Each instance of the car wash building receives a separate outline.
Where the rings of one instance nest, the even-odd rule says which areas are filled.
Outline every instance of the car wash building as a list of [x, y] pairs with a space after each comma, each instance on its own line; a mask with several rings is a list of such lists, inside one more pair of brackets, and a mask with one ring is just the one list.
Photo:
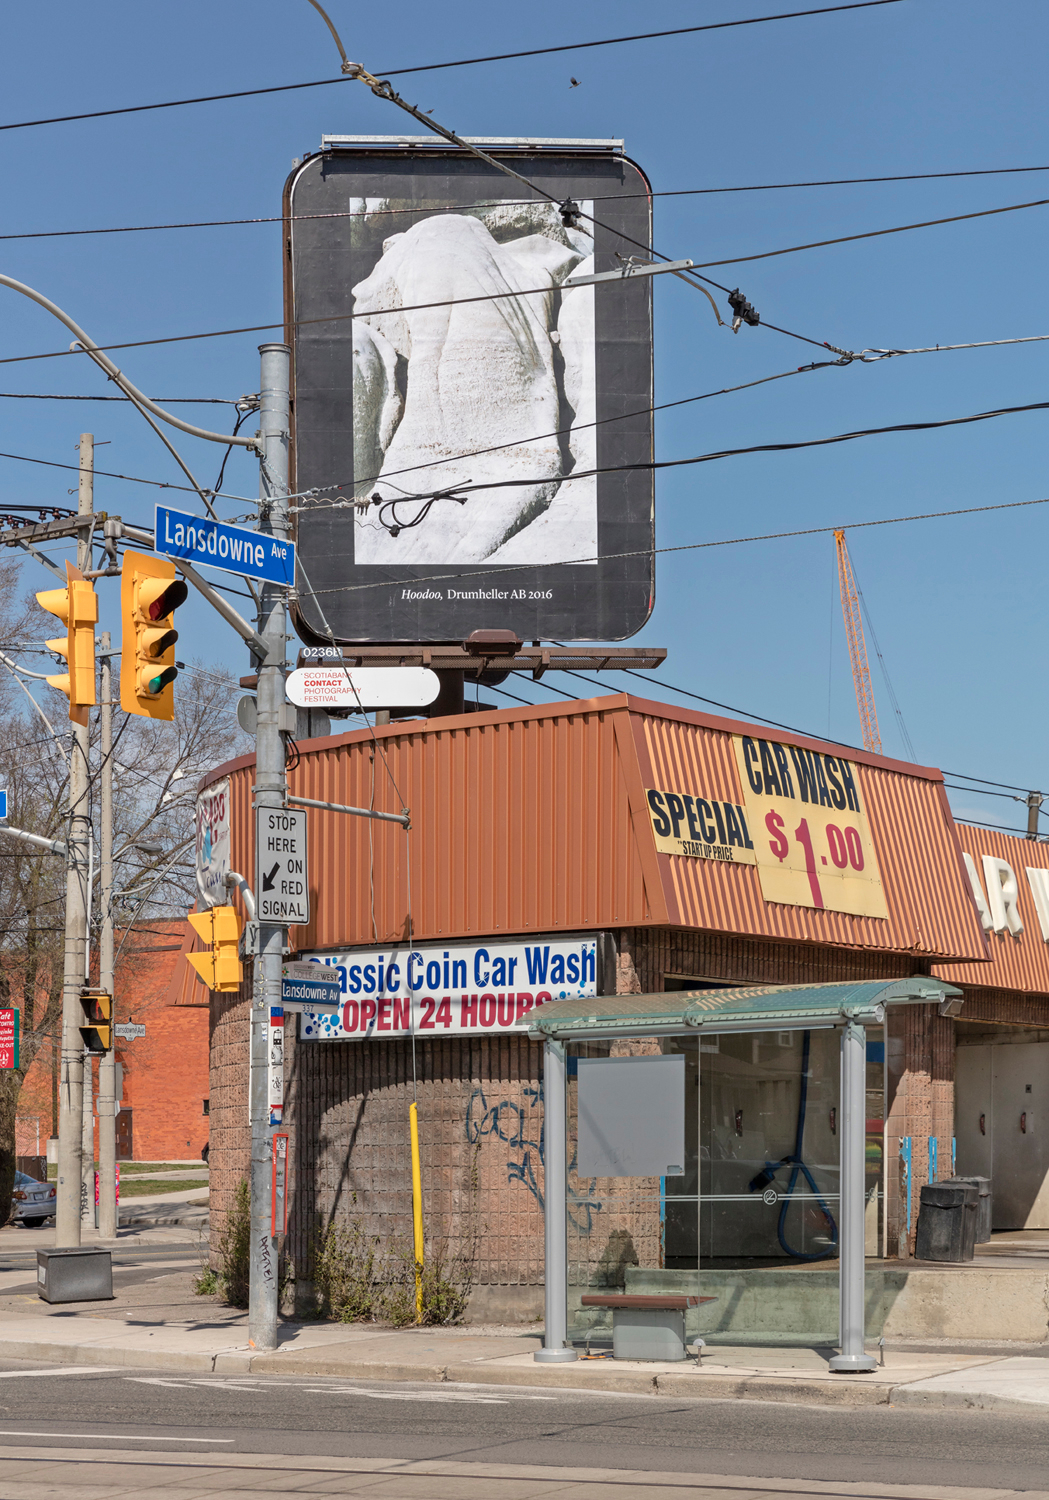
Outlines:
[[[302, 1299], [310, 1298], [313, 1249], [331, 1224], [357, 1221], [368, 1238], [411, 1243], [410, 1103], [418, 1101], [426, 1241], [472, 1259], [471, 1318], [530, 1319], [543, 1311], [545, 1149], [542, 1045], [528, 1030], [562, 1003], [600, 997], [838, 985], [918, 996], [922, 979], [962, 980], [975, 1026], [996, 1003], [983, 977], [1003, 940], [982, 918], [938, 771], [623, 695], [407, 722], [302, 742], [288, 782], [292, 797], [411, 815], [411, 828], [312, 809], [308, 812], [311, 923], [288, 932], [291, 952], [336, 970], [342, 999], [338, 1012], [285, 1017], [283, 1128], [290, 1138], [287, 1248]], [[805, 1273], [815, 1289], [838, 1253], [840, 1088], [837, 1016], [811, 1021], [671, 1038], [594, 1040], [568, 1053], [569, 1154], [579, 1057], [680, 1056], [684, 1149], [657, 1177], [582, 1175], [574, 1158], [568, 1164], [568, 1300], [642, 1276], [714, 1271], [751, 1277]], [[885, 1259], [912, 1253], [917, 1188], [931, 1176], [949, 1175], [954, 1129], [955, 1000], [888, 1008], [883, 1024], [866, 1023], [866, 1254]], [[213, 1237], [248, 1166], [248, 975], [240, 994], [212, 996], [210, 1117]], [[238, 759], [205, 778], [209, 854], [253, 879], [252, 758]], [[1020, 893], [1028, 942], [1040, 931], [1033, 900]], [[818, 1335], [837, 1292], [801, 1331]], [[901, 1166], [900, 1141], [910, 1141], [909, 1167]]]

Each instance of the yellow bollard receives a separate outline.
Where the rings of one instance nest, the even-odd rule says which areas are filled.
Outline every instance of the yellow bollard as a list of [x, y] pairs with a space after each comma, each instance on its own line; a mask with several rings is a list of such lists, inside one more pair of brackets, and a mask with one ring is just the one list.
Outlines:
[[411, 1147], [415, 1274], [416, 1282], [416, 1301], [417, 1321], [422, 1322], [423, 1295], [422, 1280], [424, 1246], [423, 1231], [421, 1175], [418, 1127], [417, 1103], [413, 1102], [410, 1107], [410, 1135]]

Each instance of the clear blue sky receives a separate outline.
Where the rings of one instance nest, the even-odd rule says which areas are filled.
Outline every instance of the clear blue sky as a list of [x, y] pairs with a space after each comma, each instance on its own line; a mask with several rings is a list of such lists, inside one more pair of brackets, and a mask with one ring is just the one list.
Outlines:
[[[407, 77], [397, 86], [461, 134], [621, 137], [658, 190], [1049, 163], [1044, 96], [1049, 10], [1035, 0], [908, 0], [876, 9]], [[1049, 506], [851, 532], [851, 555], [919, 761], [1032, 788], [1048, 784], [1044, 683]], [[403, 132], [406, 119], [356, 83], [329, 88], [0, 134], [5, 233], [276, 214], [291, 159], [319, 147], [321, 133]], [[183, 0], [176, 6], [55, 1], [44, 12], [24, 7], [6, 15], [2, 122], [335, 75], [338, 60], [323, 23], [305, 0]], [[656, 612], [638, 640], [670, 647], [665, 682], [798, 726], [860, 742], [838, 598], [833, 538], [827, 535], [672, 554], [658, 560]], [[712, 271], [744, 292], [767, 320], [847, 348], [920, 345], [1049, 333], [1044, 267], [1045, 208]], [[657, 546], [1049, 496], [1045, 413], [938, 432], [885, 436], [823, 450], [741, 458], [660, 474], [657, 483]], [[280, 320], [280, 227], [274, 225], [0, 243], [0, 268], [46, 292], [102, 343]], [[937, 354], [813, 373], [665, 414], [658, 421], [658, 458], [963, 414], [1046, 398], [1046, 346]], [[655, 244], [664, 252], [703, 261], [1049, 196], [1049, 171], [1012, 176], [657, 199]], [[376, 72], [465, 56], [762, 14], [768, 0], [562, 6], [434, 5], [405, 0], [394, 10], [330, 1], [349, 54]], [[811, 358], [807, 346], [763, 329], [717, 330], [706, 300], [668, 276], [656, 281], [657, 401], [667, 401], [795, 367]], [[1, 449], [75, 464], [78, 432], [96, 433], [100, 469], [177, 480], [173, 462], [136, 414], [115, 405], [0, 400]], [[256, 336], [124, 351], [117, 361], [150, 395], [234, 397], [257, 388]], [[80, 358], [0, 366], [0, 390], [99, 394], [103, 379]], [[3, 292], [0, 357], [60, 349], [69, 341], [60, 325], [22, 299]], [[75, 475], [0, 459], [3, 500], [66, 504]], [[244, 651], [207, 613], [181, 611], [184, 651], [246, 671]], [[100, 478], [97, 505], [148, 524], [156, 492]], [[958, 813], [1021, 827], [1018, 808], [952, 793]], [[886, 753], [904, 753], [883, 677], [872, 663]], [[220, 450], [187, 438], [182, 450], [206, 483], [214, 482]], [[258, 482], [250, 460], [234, 455], [225, 487], [250, 496]], [[25, 580], [43, 588], [47, 577], [30, 564]]]

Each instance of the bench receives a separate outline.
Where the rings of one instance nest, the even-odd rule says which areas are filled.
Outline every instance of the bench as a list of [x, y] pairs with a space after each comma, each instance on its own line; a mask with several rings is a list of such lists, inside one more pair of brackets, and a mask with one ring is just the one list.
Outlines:
[[685, 1310], [716, 1299], [712, 1297], [683, 1294], [611, 1294], [584, 1294], [581, 1298], [581, 1306], [610, 1309], [613, 1316], [613, 1355], [614, 1359], [657, 1360], [667, 1362], [685, 1361]]

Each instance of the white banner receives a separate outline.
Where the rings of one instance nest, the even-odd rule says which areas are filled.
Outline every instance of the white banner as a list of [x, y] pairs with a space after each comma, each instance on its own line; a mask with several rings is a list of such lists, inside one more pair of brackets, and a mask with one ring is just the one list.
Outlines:
[[230, 869], [230, 781], [225, 778], [206, 787], [198, 796], [196, 804], [196, 881], [201, 903], [208, 907], [226, 904], [229, 899], [224, 877]]
[[594, 936], [532, 942], [487, 941], [468, 945], [433, 944], [393, 948], [356, 950], [336, 955], [305, 955], [318, 965], [333, 967], [338, 974], [343, 1002], [336, 1012], [302, 1012], [300, 1040], [378, 1040], [415, 1035], [421, 1039], [453, 1035], [484, 1034], [527, 1030], [531, 1011], [544, 1003], [597, 994], [597, 945]]

